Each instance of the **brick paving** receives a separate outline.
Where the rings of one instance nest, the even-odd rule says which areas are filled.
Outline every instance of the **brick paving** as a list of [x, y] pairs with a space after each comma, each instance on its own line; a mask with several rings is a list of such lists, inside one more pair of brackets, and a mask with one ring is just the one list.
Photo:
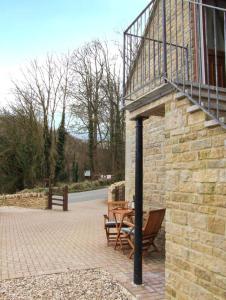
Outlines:
[[63, 212], [59, 210], [40, 210], [9, 207], [0, 207], [0, 280], [70, 271], [79, 269], [100, 268], [107, 270], [138, 299], [164, 299], [164, 255], [151, 253], [149, 257], [144, 259], [144, 285], [138, 287], [133, 285], [132, 281], [133, 271], [133, 261], [128, 259], [126, 255], [119, 250], [115, 251], [111, 246], [107, 247], [105, 233], [103, 229], [103, 214], [106, 213], [106, 204], [102, 201], [87, 201], [74, 204], [69, 204], [69, 212]]

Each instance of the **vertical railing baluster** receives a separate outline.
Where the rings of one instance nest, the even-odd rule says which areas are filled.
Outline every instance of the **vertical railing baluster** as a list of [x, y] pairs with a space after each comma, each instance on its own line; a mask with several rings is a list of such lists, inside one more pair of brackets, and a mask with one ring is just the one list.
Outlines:
[[128, 75], [129, 74], [128, 67], [129, 63], [128, 54], [128, 39], [126, 35], [126, 39], [125, 42], [126, 42], [125, 46], [125, 50], [126, 64], [126, 74]]
[[181, 52], [182, 54], [182, 70], [183, 86], [183, 91], [185, 91], [185, 61], [184, 57], [185, 51], [185, 45], [184, 38], [185, 40], [184, 33], [184, 0], [181, 0], [181, 17], [182, 15], [181, 25], [182, 29], [181, 27], [182, 39], [182, 47], [183, 47]]
[[[129, 57], [129, 49], [128, 45], [129, 37], [127, 37], [126, 40], [126, 51], [127, 65], [127, 74], [129, 74], [129, 68], [130, 64]], [[129, 85], [129, 90], [131, 94], [131, 82]]]
[[[160, 43], [158, 43], [157, 52], [158, 50], [158, 74], [160, 82], [161, 85], [161, 71], [160, 67], [161, 63], [160, 58]], [[160, 25], [160, 17], [159, 10], [159, 6], [158, 4], [157, 17], [157, 25], [158, 29], [157, 27], [158, 35], [157, 34], [158, 38], [158, 42], [160, 37], [159, 31]]]
[[123, 106], [125, 106], [125, 102], [124, 104], [126, 93], [126, 62], [125, 51], [126, 43], [125, 39], [126, 41], [126, 35], [124, 31], [123, 42]]
[[[139, 34], [138, 25], [138, 20], [136, 23], [137, 27], [136, 25], [136, 37], [137, 35], [136, 42], [136, 53], [138, 49], [138, 42], [139, 44], [138, 37], [138, 32]], [[139, 82], [139, 62], [137, 59], [136, 63], [137, 67], [137, 86]]]
[[164, 80], [166, 83], [167, 73], [167, 43], [166, 22], [166, 0], [162, 0], [162, 29], [163, 33], [162, 37], [163, 41], [163, 72]]
[[[163, 64], [162, 63], [162, 59], [161, 54], [162, 56], [162, 51], [161, 46], [162, 48], [162, 43], [160, 43], [158, 42], [159, 46], [159, 50], [158, 48], [159, 54], [158, 52], [159, 60], [159, 80], [161, 85], [162, 80], [161, 82], [163, 71], [163, 67], [162, 69]], [[159, 17], [158, 33], [158, 41], [163, 40], [162, 39], [162, 35], [160, 31], [161, 26], [163, 25], [161, 25], [162, 23], [160, 19], [161, 17], [160, 5], [159, 7], [159, 14], [158, 19]]]
[[194, 77], [193, 70], [193, 46], [194, 48], [193, 41], [193, 34], [194, 20], [192, 20], [193, 13], [193, 9], [194, 5], [189, 2], [189, 30], [188, 28], [190, 35], [189, 47], [190, 51], [190, 65], [191, 63], [190, 69], [189, 67], [191, 73], [190, 74], [190, 88], [191, 88], [190, 92], [191, 98], [193, 95], [193, 81]]
[[216, 16], [216, 9], [214, 9], [213, 12], [213, 17], [214, 35], [214, 46], [215, 64], [215, 74], [216, 92], [216, 98], [217, 114], [217, 118], [219, 118], [219, 98], [218, 81], [218, 61], [217, 40], [217, 33]]
[[[133, 71], [132, 70], [133, 58], [133, 48], [132, 41], [133, 43], [132, 36], [130, 36], [129, 43], [129, 47], [130, 51], [129, 52], [130, 57], [129, 72]], [[131, 90], [134, 91], [134, 75], [132, 75], [131, 82]]]
[[[129, 53], [129, 73], [131, 72], [132, 64], [132, 36], [128, 36], [128, 41], [129, 39], [128, 43]], [[131, 91], [133, 91], [133, 82], [134, 76], [132, 76], [130, 80], [131, 81], [130, 85], [131, 87]]]
[[170, 81], [172, 81], [172, 54], [173, 56], [172, 49], [172, 3], [171, 1], [173, 0], [170, 0], [169, 3], [169, 20], [170, 32], [169, 30], [170, 38]]
[[207, 29], [208, 31], [207, 26], [207, 9], [209, 8], [205, 7], [203, 8], [204, 10], [204, 15], [205, 29], [205, 33], [204, 37], [205, 41], [205, 50], [204, 50], [206, 58], [206, 79], [208, 87], [208, 110], [210, 110], [210, 84], [209, 67], [209, 61], [208, 44], [208, 34]]
[[203, 8], [198, 5], [200, 4], [195, 4], [196, 6], [196, 10], [197, 26], [196, 31], [197, 29], [197, 38], [198, 56], [198, 74], [199, 92], [199, 97], [198, 101], [201, 106], [201, 91], [202, 73], [202, 62], [201, 47], [201, 43], [202, 39], [201, 32], [200, 13], [200, 9], [202, 9]]
[[187, 44], [185, 49], [184, 49], [185, 51], [186, 60], [185, 58], [186, 75], [186, 79], [189, 83], [189, 49], [188, 51], [189, 47], [189, 44]]
[[146, 28], [147, 22], [146, 24], [147, 20], [146, 16], [146, 12], [145, 10], [144, 19], [144, 24], [143, 33], [142, 33], [144, 37], [144, 83], [146, 83], [146, 80], [147, 76], [146, 78], [147, 66], [147, 62], [146, 58], [147, 52], [146, 45], [147, 47], [146, 32]]
[[177, 17], [177, 0], [175, 0], [175, 32], [176, 48], [176, 78], [178, 84], [178, 42], [177, 27], [178, 22]]
[[[140, 76], [141, 80], [141, 85], [142, 87], [143, 79], [143, 55], [144, 47], [142, 47], [141, 50], [140, 64], [141, 68], [141, 78]], [[142, 17], [141, 15], [140, 25], [140, 29], [139, 27], [140, 32], [139, 34], [140, 40], [140, 44], [141, 44], [143, 40], [142, 39], [142, 32], [141, 30], [143, 21], [142, 23]]]
[[149, 25], [148, 32], [149, 41], [148, 42], [148, 79], [150, 83], [151, 76], [150, 72], [151, 72], [150, 68], [151, 70], [150, 62], [151, 64], [151, 58], [150, 54], [151, 50], [151, 40], [150, 42], [151, 36], [151, 24], [149, 24], [149, 21], [150, 20], [148, 16], [148, 25]]

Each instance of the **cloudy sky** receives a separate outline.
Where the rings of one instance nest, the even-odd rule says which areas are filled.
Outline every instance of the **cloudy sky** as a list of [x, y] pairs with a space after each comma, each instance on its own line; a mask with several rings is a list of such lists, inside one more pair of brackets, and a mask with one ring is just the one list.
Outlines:
[[96, 38], [112, 40], [120, 40], [121, 36], [119, 32], [123, 31], [149, 2], [149, 0], [11, 0], [3, 1], [0, 1], [0, 38], [1, 42], [0, 51], [0, 101], [1, 105], [5, 105], [10, 98], [11, 79], [18, 78], [20, 73], [20, 69], [28, 63], [31, 59], [44, 57], [46, 53], [55, 53], [60, 54], [76, 48], [86, 42]]

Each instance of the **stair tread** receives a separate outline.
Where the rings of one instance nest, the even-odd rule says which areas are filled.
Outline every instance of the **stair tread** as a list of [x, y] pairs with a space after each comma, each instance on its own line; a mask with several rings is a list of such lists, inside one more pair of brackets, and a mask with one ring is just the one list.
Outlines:
[[[221, 125], [218, 120], [216, 120], [212, 119], [212, 120], [205, 121], [205, 122], [204, 126], [206, 127], [210, 127], [221, 126]], [[220, 117], [222, 118], [219, 118], [221, 122], [226, 123], [226, 118], [224, 117]]]
[[176, 94], [176, 98], [177, 100], [181, 100], [185, 98], [187, 96], [182, 92], [177, 92]]
[[[214, 104], [210, 104], [209, 106], [202, 102], [201, 104], [197, 104], [190, 106], [187, 110], [187, 112], [193, 112], [197, 111], [202, 108], [204, 108], [208, 110], [213, 110], [217, 111], [217, 106]], [[221, 107], [223, 106], [219, 105], [219, 111], [222, 112], [226, 112], [226, 107]]]
[[[208, 91], [205, 91], [201, 90], [200, 96], [202, 99], [206, 99], [210, 98], [210, 101], [217, 100], [217, 99], [222, 102], [226, 102], [226, 93], [225, 95], [219, 94], [217, 97], [216, 93], [210, 93], [210, 94], [209, 96]], [[190, 88], [185, 91], [190, 95], [192, 95], [192, 97], [199, 97], [199, 91], [197, 90], [193, 90], [191, 94]]]
[[[205, 127], [209, 128], [219, 126], [226, 128], [226, 88], [218, 88], [220, 94], [216, 95], [216, 87], [212, 86], [204, 85], [201, 86], [201, 96], [200, 94], [199, 84], [192, 83], [193, 87], [192, 94], [191, 96], [191, 89], [189, 89], [191, 82], [187, 82], [182, 85], [187, 87], [185, 91], [180, 90], [179, 86], [183, 84], [178, 83], [178, 91], [176, 95], [176, 100], [181, 100], [187, 97], [193, 105], [187, 108], [187, 113], [194, 113], [197, 111], [202, 110], [207, 113], [208, 116], [214, 118], [205, 122]], [[201, 104], [197, 99], [200, 95], [201, 97]], [[218, 115], [220, 117], [215, 117]], [[193, 103], [197, 102], [197, 104]]]
[[201, 110], [201, 107], [198, 105], [193, 105], [187, 108], [187, 112], [190, 113], [197, 112], [195, 111]]
[[[201, 89], [206, 90], [210, 89], [212, 91], [216, 91], [216, 86], [204, 84], [201, 84], [201, 86], [199, 86], [199, 83], [195, 82], [187, 81], [183, 81], [185, 82], [179, 80], [174, 82], [176, 83], [176, 84], [180, 86], [191, 87], [191, 83], [194, 89], [199, 89], [199, 87], [201, 87]], [[226, 88], [220, 87], [218, 87], [218, 89], [220, 93], [225, 93], [226, 95]]]

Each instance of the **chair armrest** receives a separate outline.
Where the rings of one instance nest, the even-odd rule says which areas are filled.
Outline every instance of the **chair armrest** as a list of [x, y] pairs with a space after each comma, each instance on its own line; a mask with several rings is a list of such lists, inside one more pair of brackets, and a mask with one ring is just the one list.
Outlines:
[[110, 220], [109, 219], [108, 215], [104, 214], [103, 217], [104, 215], [104, 229], [106, 226], [106, 222]]
[[109, 219], [108, 215], [105, 214], [103, 215], [105, 220], [109, 220]]
[[129, 227], [133, 227], [131, 228], [135, 227], [135, 224], [134, 224], [130, 222], [125, 220], [124, 222], [123, 220], [123, 224], [127, 225]]

